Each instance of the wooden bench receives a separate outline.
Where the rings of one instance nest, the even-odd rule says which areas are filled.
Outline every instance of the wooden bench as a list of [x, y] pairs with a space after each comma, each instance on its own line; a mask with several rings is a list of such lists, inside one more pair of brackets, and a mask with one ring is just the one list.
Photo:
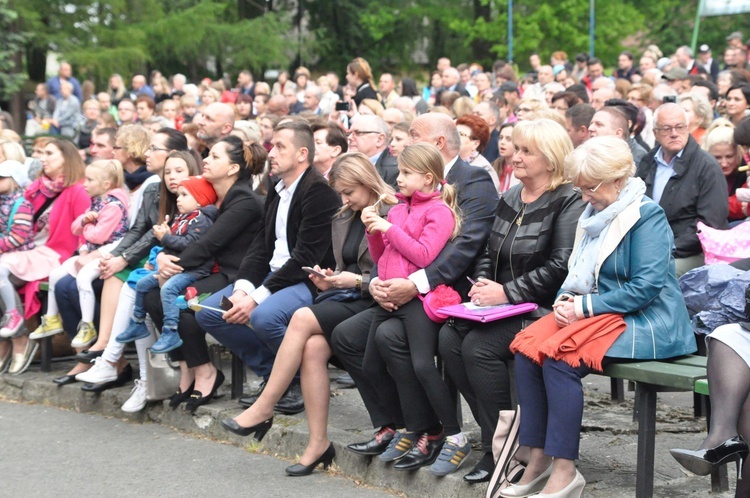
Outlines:
[[[686, 391], [708, 396], [708, 385], [706, 379], [706, 357], [690, 355], [667, 361], [646, 361], [612, 364], [605, 368], [603, 374], [614, 379], [631, 381], [635, 383], [635, 418], [638, 423], [638, 437], [636, 487], [636, 498], [651, 498], [653, 494], [654, 461], [656, 426], [656, 401], [658, 392], [673, 392]], [[728, 489], [726, 474], [726, 467], [722, 468], [711, 475], [712, 490], [716, 492]]]

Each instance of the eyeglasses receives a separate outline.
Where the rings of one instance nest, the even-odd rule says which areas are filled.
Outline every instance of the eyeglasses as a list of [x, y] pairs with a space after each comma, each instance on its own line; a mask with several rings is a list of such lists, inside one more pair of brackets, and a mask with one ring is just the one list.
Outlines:
[[351, 137], [349, 136], [354, 135], [360, 137], [367, 134], [380, 134], [383, 132], [375, 131], [367, 131], [357, 130], [353, 130], [346, 133], [347, 137]]
[[115, 146], [114, 145], [113, 150], [121, 150], [124, 148], [120, 146]]
[[148, 147], [148, 150], [152, 152], [160, 151], [164, 151], [167, 152], [171, 149], [157, 147], [152, 145]]
[[674, 131], [680, 134], [687, 130], [687, 126], [683, 124], [673, 126], [664, 126], [652, 129], [657, 133], [664, 134], [662, 135], [670, 134]]
[[573, 187], [572, 190], [577, 193], [581, 194], [585, 191], [587, 195], [595, 195], [598, 189], [603, 185], [604, 181], [601, 181], [597, 186], [593, 188], [589, 188]]
[[459, 135], [462, 137], [466, 138], [470, 140], [472, 140], [474, 139], [470, 134], [464, 133], [459, 132]]

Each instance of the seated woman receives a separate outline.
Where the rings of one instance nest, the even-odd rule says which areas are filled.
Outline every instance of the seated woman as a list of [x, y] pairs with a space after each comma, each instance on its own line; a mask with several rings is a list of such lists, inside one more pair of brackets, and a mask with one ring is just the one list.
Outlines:
[[275, 404], [280, 400], [298, 370], [302, 366], [301, 387], [307, 413], [310, 435], [308, 446], [299, 463], [286, 469], [289, 475], [309, 475], [319, 463], [330, 464], [334, 453], [327, 435], [327, 424], [329, 391], [327, 363], [331, 355], [328, 340], [335, 326], [370, 306], [373, 302], [368, 291], [370, 274], [373, 265], [360, 215], [365, 207], [378, 204], [380, 213], [385, 215], [391, 205], [397, 202], [391, 187], [386, 185], [368, 158], [359, 152], [341, 155], [334, 163], [330, 175], [330, 184], [340, 194], [343, 206], [332, 224], [332, 240], [336, 266], [335, 271], [323, 270], [329, 276], [324, 278], [311, 274], [310, 278], [321, 291], [328, 291], [332, 289], [353, 290], [358, 296], [345, 302], [329, 300], [296, 311], [291, 320], [276, 357], [271, 374], [261, 394], [252, 406], [233, 419], [222, 420], [222, 427], [241, 436], [256, 433], [256, 439], [261, 440], [272, 424]]
[[504, 130], [512, 131], [516, 152], [512, 157], [513, 170], [520, 184], [513, 187], [501, 197], [486, 250], [477, 263], [475, 273], [476, 284], [469, 293], [472, 300], [484, 306], [535, 301], [541, 308], [533, 313], [484, 324], [460, 320], [444, 326], [440, 331], [439, 346], [446, 370], [468, 403], [476, 420], [481, 427], [484, 456], [464, 478], [469, 483], [488, 482], [493, 470], [492, 441], [500, 410], [511, 409], [510, 379], [505, 361], [512, 359], [509, 344], [520, 330], [530, 322], [550, 312], [555, 294], [567, 274], [567, 262], [572, 250], [576, 223], [584, 207], [580, 194], [573, 191], [572, 185], [564, 180], [563, 160], [574, 147], [564, 128], [549, 120], [525, 121]]
[[729, 198], [729, 221], [744, 220], [748, 215], [747, 204], [737, 198], [736, 189], [747, 187], [747, 174], [737, 170], [743, 162], [742, 151], [740, 146], [736, 144], [734, 139], [735, 127], [728, 120], [721, 118], [714, 121], [708, 129], [704, 137], [703, 148], [717, 160], [726, 179]]
[[[586, 484], [583, 476], [576, 470], [583, 408], [582, 377], [593, 371], [601, 371], [606, 363], [626, 359], [662, 359], [691, 353], [697, 348], [684, 301], [675, 276], [674, 243], [663, 209], [645, 196], [645, 183], [633, 176], [635, 165], [627, 143], [615, 137], [594, 137], [576, 149], [565, 159], [565, 173], [581, 192], [587, 205], [579, 221], [574, 248], [568, 265], [569, 271], [560, 291], [553, 312], [518, 334], [512, 344], [521, 414], [519, 443], [530, 450], [530, 460], [520, 482], [501, 491], [503, 497], [538, 496], [580, 497]], [[563, 348], [566, 339], [577, 342], [577, 349]]]
[[[712, 409], [708, 434], [697, 450], [673, 449], [670, 454], [686, 469], [698, 475], [707, 475], [721, 465], [734, 461], [737, 465], [737, 484], [735, 498], [750, 497], [750, 464], [747, 457], [749, 451], [747, 441], [750, 436], [750, 323], [734, 323], [719, 327], [706, 338], [708, 351], [707, 370]], [[746, 315], [750, 310], [750, 305], [746, 304]]]
[[[28, 332], [23, 325], [24, 320], [39, 311], [40, 305], [36, 295], [38, 281], [48, 278], [52, 270], [60, 266], [61, 261], [67, 260], [80, 245], [81, 239], [70, 231], [71, 223], [88, 209], [90, 200], [83, 186], [84, 164], [74, 145], [67, 140], [52, 140], [45, 146], [42, 158], [43, 170], [41, 176], [28, 187], [24, 195], [31, 208], [24, 210], [30, 231], [23, 245], [14, 251], [5, 253], [0, 261], [0, 289], [16, 303], [15, 307], [6, 309], [2, 325], [3, 329], [9, 332], [5, 337], [11, 337], [10, 347], [7, 342], [0, 343], [0, 357], [10, 374], [20, 374], [28, 368], [38, 348], [38, 341], [28, 339]], [[18, 287], [23, 287], [25, 307], [17, 293]]]
[[471, 114], [467, 114], [456, 119], [456, 125], [461, 141], [461, 146], [459, 154], [462, 159], [473, 166], [480, 167], [488, 171], [496, 189], [500, 189], [500, 184], [498, 174], [484, 156], [481, 154], [484, 150], [490, 137], [490, 130], [483, 118]]

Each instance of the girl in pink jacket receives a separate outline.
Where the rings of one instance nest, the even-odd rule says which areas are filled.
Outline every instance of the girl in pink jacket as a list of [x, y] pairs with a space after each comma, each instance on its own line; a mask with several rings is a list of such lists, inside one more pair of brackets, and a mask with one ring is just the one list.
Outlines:
[[[440, 325], [428, 318], [420, 299], [416, 298], [394, 309], [377, 308], [374, 313], [363, 365], [366, 374], [375, 380], [387, 374], [393, 376], [397, 387], [406, 427], [392, 427], [398, 431], [380, 461], [398, 460], [396, 468], [408, 470], [431, 464], [431, 472], [436, 475], [445, 475], [457, 469], [470, 452], [470, 444], [461, 431], [452, 396], [434, 362]], [[364, 208], [362, 215], [368, 234], [370, 253], [378, 268], [378, 277], [373, 281], [403, 278], [431, 264], [449, 241], [459, 233], [460, 227], [455, 189], [444, 181], [444, 161], [439, 151], [433, 144], [417, 143], [406, 148], [398, 157], [399, 174], [397, 181], [402, 202], [390, 210], [387, 221], [379, 217], [373, 207]], [[405, 332], [412, 366], [421, 385], [421, 394], [414, 399], [415, 386], [406, 386], [396, 378], [404, 362], [393, 363], [394, 355], [387, 347], [387, 338]], [[439, 420], [438, 424], [427, 422], [425, 417], [410, 417], [406, 411], [426, 396], [430, 406], [419, 406], [421, 414], [432, 408], [434, 416], [426, 418]]]
[[97, 251], [102, 255], [106, 254], [118, 244], [128, 230], [128, 194], [122, 187], [124, 180], [123, 166], [116, 160], [97, 160], [86, 167], [84, 187], [91, 198], [91, 205], [89, 210], [74, 220], [71, 226], [72, 234], [84, 236], [85, 244], [78, 249], [79, 255], [68, 259], [49, 275], [48, 310], [42, 318], [42, 325], [31, 335], [32, 339], [50, 336], [63, 331], [54, 292], [55, 284], [66, 275], [76, 276], [82, 316], [77, 333], [71, 344], [74, 348], [83, 348], [93, 343], [97, 336], [96, 329], [93, 323], [95, 306], [95, 296], [91, 283], [100, 276], [99, 264], [101, 257], [92, 257], [88, 254]]

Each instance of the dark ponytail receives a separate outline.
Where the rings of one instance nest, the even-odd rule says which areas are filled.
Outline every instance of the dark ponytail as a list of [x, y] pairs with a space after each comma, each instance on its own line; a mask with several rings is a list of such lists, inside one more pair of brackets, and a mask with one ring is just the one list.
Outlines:
[[240, 138], [230, 135], [219, 141], [226, 144], [226, 152], [231, 164], [238, 164], [240, 168], [238, 176], [238, 180], [251, 180], [254, 175], [258, 175], [263, 173], [267, 156], [267, 152], [263, 146], [256, 143], [246, 146]]

